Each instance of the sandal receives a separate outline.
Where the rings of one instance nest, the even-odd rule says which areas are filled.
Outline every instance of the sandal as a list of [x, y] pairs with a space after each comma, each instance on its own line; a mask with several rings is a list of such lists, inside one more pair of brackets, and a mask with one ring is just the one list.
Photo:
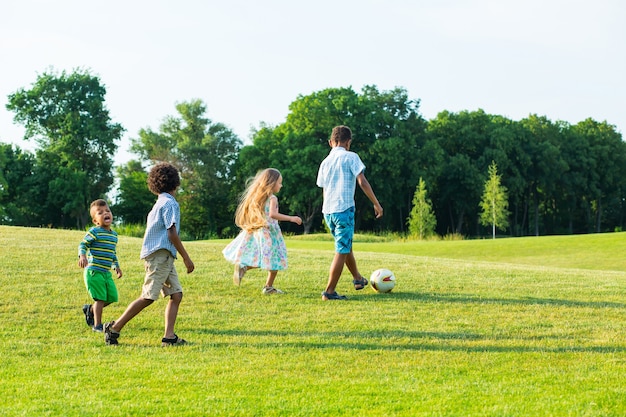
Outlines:
[[329, 293], [325, 291], [323, 292], [322, 293], [322, 300], [326, 301], [327, 300], [345, 300], [348, 298], [344, 295], [341, 295], [336, 292], [336, 291], [332, 293]]
[[355, 290], [361, 290], [365, 288], [368, 284], [368, 280], [362, 276], [361, 277], [359, 280], [353, 279], [353, 283]]
[[267, 286], [263, 288], [262, 293], [263, 294], [267, 295], [276, 294], [284, 294], [284, 291], [281, 290], [273, 287], [274, 286], [269, 286], [268, 288]]
[[120, 335], [120, 333], [113, 330], [112, 327], [115, 322], [111, 320], [111, 322], [104, 323], [103, 328], [105, 343], [108, 345], [117, 345], [118, 343], [118, 339]]
[[162, 347], [171, 346], [175, 346], [186, 345], [188, 342], [185, 340], [180, 338], [176, 335], [175, 334], [174, 338], [162, 338]]

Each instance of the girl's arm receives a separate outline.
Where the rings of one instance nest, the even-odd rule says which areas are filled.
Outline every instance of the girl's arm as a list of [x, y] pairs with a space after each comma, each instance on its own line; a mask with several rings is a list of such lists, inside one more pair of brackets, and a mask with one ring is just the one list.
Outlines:
[[279, 221], [287, 221], [295, 223], [299, 225], [302, 224], [302, 219], [298, 216], [292, 216], [281, 214], [278, 207], [278, 200], [276, 196], [272, 196], [270, 199], [269, 215], [272, 218]]

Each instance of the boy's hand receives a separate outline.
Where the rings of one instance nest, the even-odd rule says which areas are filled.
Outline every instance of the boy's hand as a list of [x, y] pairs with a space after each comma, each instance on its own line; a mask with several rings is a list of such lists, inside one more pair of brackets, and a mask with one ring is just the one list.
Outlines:
[[122, 274], [122, 270], [118, 267], [116, 269], [115, 267], [116, 274], [118, 279], [122, 278], [123, 272]]
[[194, 263], [193, 262], [190, 258], [184, 258], [183, 260], [186, 267], [187, 271], [188, 274], [194, 271], [195, 267]]
[[381, 205], [379, 204], [375, 204], [377, 205], [374, 205], [375, 216], [377, 219], [382, 217], [383, 215], [383, 209]]
[[82, 254], [80, 256], [79, 254], [78, 266], [82, 268], [86, 267], [88, 265], [88, 261], [86, 257], [86, 255]]

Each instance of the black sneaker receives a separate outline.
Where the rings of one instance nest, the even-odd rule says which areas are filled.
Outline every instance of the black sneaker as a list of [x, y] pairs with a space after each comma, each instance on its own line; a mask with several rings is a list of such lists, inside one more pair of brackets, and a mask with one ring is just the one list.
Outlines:
[[92, 307], [90, 304], [84, 304], [82, 308], [85, 318], [86, 322], [88, 326], [93, 327], [94, 323], [94, 317]]
[[112, 322], [105, 323], [104, 326], [104, 335], [105, 343], [108, 345], [116, 345], [118, 344], [118, 340], [117, 340], [120, 334], [120, 333], [115, 331], [111, 328], [114, 323], [114, 321], [110, 321]]

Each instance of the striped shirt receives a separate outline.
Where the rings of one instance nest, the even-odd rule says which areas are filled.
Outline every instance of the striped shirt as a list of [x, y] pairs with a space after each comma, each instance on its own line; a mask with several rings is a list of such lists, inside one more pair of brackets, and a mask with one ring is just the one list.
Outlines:
[[332, 148], [329, 154], [321, 163], [319, 169], [316, 184], [323, 189], [323, 201], [322, 212], [325, 214], [340, 213], [356, 205], [354, 198], [356, 186], [356, 178], [366, 167], [356, 153], [349, 151], [342, 147], [337, 146]]
[[108, 230], [99, 226], [96, 226], [89, 229], [83, 240], [79, 243], [78, 250], [79, 255], [86, 255], [88, 259], [88, 269], [103, 271], [110, 271], [112, 267], [119, 268], [119, 263], [116, 254], [116, 247], [118, 240], [117, 233], [112, 230]]
[[160, 249], [167, 249], [175, 259], [178, 251], [169, 239], [167, 230], [174, 226], [176, 227], [176, 232], [179, 233], [180, 227], [180, 208], [178, 203], [174, 197], [168, 193], [160, 193], [152, 209], [149, 213], [147, 219], [146, 231], [144, 237], [140, 255], [140, 259], [145, 259], [146, 257]]

